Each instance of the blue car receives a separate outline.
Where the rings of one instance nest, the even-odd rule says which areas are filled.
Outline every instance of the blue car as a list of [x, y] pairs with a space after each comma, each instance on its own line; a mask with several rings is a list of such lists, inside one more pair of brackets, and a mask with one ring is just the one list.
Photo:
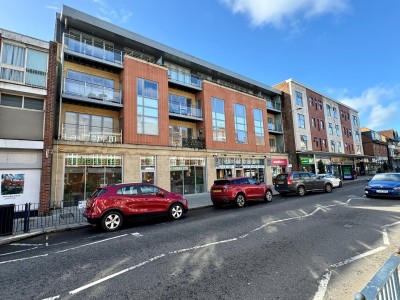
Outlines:
[[381, 173], [375, 175], [369, 182], [365, 189], [365, 195], [368, 197], [375, 197], [396, 198], [400, 198], [400, 173]]

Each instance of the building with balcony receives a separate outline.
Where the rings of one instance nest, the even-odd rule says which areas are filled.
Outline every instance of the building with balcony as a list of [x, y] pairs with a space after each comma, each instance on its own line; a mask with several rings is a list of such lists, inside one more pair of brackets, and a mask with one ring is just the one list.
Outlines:
[[334, 173], [345, 179], [352, 179], [354, 169], [359, 171], [364, 169], [365, 158], [362, 146], [358, 115], [357, 111], [306, 86], [292, 79], [290, 79], [274, 86], [283, 92], [282, 101], [283, 120], [285, 131], [285, 145], [293, 170], [303, 170], [317, 172], [317, 164], [320, 159], [324, 165], [324, 172]]
[[55, 135], [53, 165], [52, 184], [55, 188], [52, 194], [53, 200], [76, 201], [85, 199], [97, 186], [121, 182], [149, 182], [178, 193], [188, 194], [208, 191], [214, 180], [222, 177], [251, 176], [263, 181], [272, 182], [271, 165], [287, 166], [287, 156], [284, 152], [280, 91], [276, 89], [144, 37], [64, 5], [61, 13], [56, 16], [55, 38], [59, 47], [61, 70], [60, 95], [57, 100], [59, 111], [57, 131]]
[[56, 86], [56, 57], [57, 45], [0, 28], [0, 175], [2, 179], [0, 200], [2, 204], [12, 204], [19, 205], [27, 203], [40, 204], [40, 211], [48, 211], [50, 202], [50, 185], [51, 167], [53, 148], [52, 144], [54, 117], [55, 111], [54, 102]]

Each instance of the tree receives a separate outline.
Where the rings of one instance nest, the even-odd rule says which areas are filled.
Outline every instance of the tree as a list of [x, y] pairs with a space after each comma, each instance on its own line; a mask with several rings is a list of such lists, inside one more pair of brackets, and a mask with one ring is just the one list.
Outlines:
[[383, 169], [386, 173], [389, 169], [389, 166], [386, 161], [384, 161], [383, 165]]
[[321, 174], [325, 173], [325, 167], [322, 161], [323, 160], [319, 160], [317, 163], [318, 173]]

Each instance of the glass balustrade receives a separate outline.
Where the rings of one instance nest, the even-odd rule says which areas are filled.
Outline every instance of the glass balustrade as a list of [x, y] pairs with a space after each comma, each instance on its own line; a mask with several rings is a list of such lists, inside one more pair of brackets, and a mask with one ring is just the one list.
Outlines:
[[169, 101], [169, 113], [171, 113], [186, 116], [200, 118], [202, 118], [202, 112], [201, 108], [194, 107], [185, 105], [177, 102], [171, 101]]
[[89, 142], [102, 143], [122, 143], [122, 130], [113, 128], [98, 127], [92, 126], [88, 126], [75, 124], [63, 123], [62, 126], [61, 138], [64, 140], [77, 141]]
[[169, 78], [172, 80], [179, 82], [181, 82], [187, 85], [191, 85], [197, 87], [201, 89], [202, 85], [201, 79], [196, 76], [192, 75], [189, 73], [169, 68], [168, 73]]

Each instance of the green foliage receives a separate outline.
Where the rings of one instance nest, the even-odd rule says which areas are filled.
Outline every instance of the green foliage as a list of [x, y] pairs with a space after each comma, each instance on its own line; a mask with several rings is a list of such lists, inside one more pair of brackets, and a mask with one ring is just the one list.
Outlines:
[[325, 173], [325, 167], [322, 161], [323, 160], [319, 160], [317, 163], [318, 173], [321, 174]]

